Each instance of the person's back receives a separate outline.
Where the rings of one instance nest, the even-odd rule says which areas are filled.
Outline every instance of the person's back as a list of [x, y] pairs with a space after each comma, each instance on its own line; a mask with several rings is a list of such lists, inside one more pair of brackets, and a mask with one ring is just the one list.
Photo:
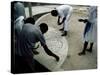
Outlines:
[[[34, 47], [36, 42], [40, 41], [42, 44], [45, 44], [45, 41], [43, 36], [39, 28], [35, 25], [33, 25], [29, 23], [26, 24], [25, 25], [24, 23], [23, 28], [20, 34], [19, 43], [18, 42], [19, 47], [17, 47], [21, 49], [16, 49], [19, 51], [15, 52], [20, 55], [21, 56], [33, 56], [34, 55], [32, 50], [33, 50]], [[18, 53], [18, 52], [19, 52], [20, 53]]]
[[68, 5], [62, 5], [56, 8], [58, 12], [60, 17], [64, 17], [67, 16], [71, 11], [72, 13], [72, 7]]

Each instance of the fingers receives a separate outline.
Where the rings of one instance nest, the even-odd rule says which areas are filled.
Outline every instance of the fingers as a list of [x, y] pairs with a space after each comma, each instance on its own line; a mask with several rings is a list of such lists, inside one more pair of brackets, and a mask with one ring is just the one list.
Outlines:
[[81, 19], [78, 19], [79, 22], [83, 22], [85, 20]]
[[58, 62], [60, 58], [57, 56], [55, 57], [57, 62]]

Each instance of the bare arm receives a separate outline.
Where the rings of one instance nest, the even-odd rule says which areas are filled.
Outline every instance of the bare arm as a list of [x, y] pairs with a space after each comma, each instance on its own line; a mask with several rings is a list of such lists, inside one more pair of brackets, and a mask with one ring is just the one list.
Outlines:
[[61, 22], [60, 21], [60, 15], [58, 18], [58, 25], [61, 25], [63, 22], [64, 24], [64, 22], [66, 19], [66, 17], [63, 18]]
[[56, 61], [59, 61], [59, 57], [53, 53], [48, 49], [47, 45], [44, 45], [43, 47], [46, 53], [50, 56], [52, 56], [56, 58]]
[[87, 23], [88, 21], [88, 19], [80, 19], [77, 21]]
[[45, 52], [50, 56], [52, 56], [56, 58], [56, 61], [59, 61], [59, 57], [53, 53], [49, 50], [47, 45], [46, 44], [45, 38], [44, 38], [43, 34], [40, 33], [39, 37], [38, 35], [37, 37], [43, 47]]

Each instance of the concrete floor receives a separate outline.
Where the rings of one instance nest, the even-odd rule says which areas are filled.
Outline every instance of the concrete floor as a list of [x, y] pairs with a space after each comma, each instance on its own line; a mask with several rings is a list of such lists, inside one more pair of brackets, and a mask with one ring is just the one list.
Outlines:
[[[91, 54], [87, 52], [86, 55], [82, 56], [78, 56], [78, 54], [81, 50], [82, 51], [83, 44], [82, 37], [83, 32], [85, 24], [84, 26], [84, 23], [82, 23], [78, 22], [78, 19], [84, 16], [84, 15], [76, 13], [73, 13], [73, 14], [70, 20], [71, 20], [69, 25], [69, 29], [68, 36], [66, 36], [66, 38], [68, 42], [68, 49], [69, 47], [68, 52], [68, 56], [65, 60], [62, 66], [60, 67], [66, 71], [67, 70], [74, 70], [89, 69], [96, 69], [97, 67], [97, 49], [96, 44], [94, 44], [93, 53], [91, 53]], [[42, 19], [41, 21], [45, 22], [49, 25], [47, 26], [51, 26], [55, 28], [59, 29], [63, 26], [57, 26], [56, 21], [57, 23], [57, 18], [53, 17], [49, 14], [43, 18]]]
[[[86, 52], [86, 55], [82, 56], [78, 56], [78, 54], [81, 50], [82, 51], [83, 46], [83, 42], [82, 38], [83, 40], [82, 36], [84, 28], [85, 25], [82, 23], [78, 22], [78, 19], [81, 18], [86, 18], [86, 13], [81, 13], [80, 11], [74, 10], [74, 11], [71, 17], [69, 25], [69, 29], [68, 36], [66, 36], [66, 38], [68, 42], [68, 55], [65, 60], [61, 67], [63, 69], [66, 71], [69, 70], [75, 70], [90, 69], [96, 69], [97, 67], [97, 45], [96, 43], [98, 42], [95, 43], [93, 49], [93, 53], [90, 53]], [[43, 18], [42, 19], [41, 21], [45, 22], [49, 25], [47, 26], [51, 26], [57, 29], [59, 29], [63, 27], [61, 26], [57, 26], [57, 18], [53, 17], [49, 14]], [[80, 7], [75, 8], [77, 9]]]
[[[65, 60], [67, 56], [68, 50], [68, 43], [65, 37], [60, 36], [62, 33], [58, 30], [54, 28], [49, 26], [48, 30], [49, 31], [44, 34], [44, 35], [46, 42], [47, 45], [50, 50], [55, 54], [59, 56], [60, 60], [57, 62], [54, 57], [47, 55], [42, 46], [38, 43], [39, 44], [39, 48], [36, 50], [40, 53], [39, 54], [34, 56], [35, 59], [47, 68], [51, 71], [63, 71], [63, 68], [62, 70], [61, 66]], [[39, 22], [41, 22], [40, 20]]]
[[84, 28], [85, 25], [83, 23], [79, 23], [77, 20], [81, 17], [80, 16], [82, 17], [85, 16], [77, 13], [74, 13], [71, 18], [71, 21], [69, 26], [69, 30], [68, 37], [65, 38], [68, 40], [69, 49], [68, 52], [69, 58], [68, 56], [62, 66], [63, 69], [66, 70], [74, 70], [89, 69], [96, 69], [97, 67], [97, 47], [96, 43], [94, 44], [93, 53], [90, 53], [86, 52], [86, 55], [82, 56], [78, 56], [78, 54], [81, 50], [82, 52], [83, 44], [82, 38], [84, 38], [82, 36]]

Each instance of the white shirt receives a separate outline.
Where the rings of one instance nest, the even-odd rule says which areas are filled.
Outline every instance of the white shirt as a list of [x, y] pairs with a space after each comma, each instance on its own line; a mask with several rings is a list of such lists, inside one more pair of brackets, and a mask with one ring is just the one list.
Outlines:
[[91, 24], [91, 26], [89, 30], [85, 35], [85, 41], [94, 42], [96, 41], [97, 37], [97, 7], [95, 6], [91, 6], [89, 9], [89, 18], [88, 19]]
[[14, 27], [16, 32], [17, 32], [17, 36], [19, 36], [20, 33], [24, 24], [24, 16], [21, 16], [17, 18], [14, 23]]
[[68, 5], [62, 5], [56, 8], [57, 12], [58, 10], [58, 15], [62, 18], [66, 17], [67, 15], [68, 17], [68, 13], [69, 15], [72, 10], [72, 7]]
[[97, 18], [97, 12], [96, 14], [97, 11], [96, 6], [91, 6], [89, 9], [89, 20], [88, 18], [89, 22], [94, 23], [95, 23], [95, 19]]
[[68, 28], [69, 20], [73, 10], [71, 6], [67, 5], [62, 5], [56, 8], [57, 12], [58, 10], [58, 17], [59, 15], [62, 20], [65, 16], [66, 18], [66, 19], [63, 24], [64, 26], [64, 31], [68, 31]]

